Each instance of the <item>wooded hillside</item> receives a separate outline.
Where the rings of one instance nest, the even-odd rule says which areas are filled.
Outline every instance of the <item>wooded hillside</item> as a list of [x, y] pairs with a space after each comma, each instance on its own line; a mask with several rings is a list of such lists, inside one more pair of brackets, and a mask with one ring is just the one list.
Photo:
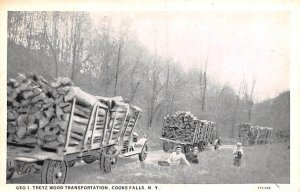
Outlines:
[[[163, 117], [168, 114], [173, 114], [177, 111], [190, 111], [199, 119], [215, 121], [223, 137], [233, 137], [237, 132], [236, 127], [238, 123], [251, 122], [263, 126], [289, 129], [289, 91], [281, 94], [277, 97], [260, 103], [256, 103], [255, 90], [255, 81], [250, 86], [245, 82], [241, 82], [241, 89], [237, 92], [229, 86], [215, 81], [213, 77], [209, 75], [207, 67], [208, 63], [198, 63], [200, 67], [196, 67], [188, 71], [184, 72], [178, 63], [171, 58], [163, 59], [156, 55], [151, 53], [137, 40], [126, 19], [119, 23], [119, 28], [115, 29], [111, 24], [111, 18], [106, 17], [100, 18], [97, 25], [93, 24], [88, 13], [78, 12], [8, 12], [8, 61], [7, 66], [8, 78], [13, 77], [18, 73], [30, 71], [41, 75], [49, 80], [59, 77], [69, 77], [75, 85], [94, 95], [106, 96], [110, 97], [119, 95], [143, 109], [142, 117], [137, 126], [138, 132], [147, 134], [153, 138], [158, 138], [162, 130]], [[66, 26], [64, 28], [58, 27], [62, 25]]]

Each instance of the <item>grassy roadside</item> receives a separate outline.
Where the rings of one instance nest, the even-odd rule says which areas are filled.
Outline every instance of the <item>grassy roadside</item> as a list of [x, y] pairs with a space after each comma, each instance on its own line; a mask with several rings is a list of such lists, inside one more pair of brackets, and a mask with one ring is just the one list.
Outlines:
[[157, 165], [157, 160], [160, 158], [166, 158], [170, 154], [162, 154], [156, 159], [152, 158], [144, 163], [130, 163], [119, 166], [110, 174], [100, 174], [98, 177], [97, 183], [158, 183], [199, 184], [226, 184], [277, 183], [289, 183], [290, 181], [289, 151], [284, 143], [282, 144], [273, 144], [248, 147], [244, 147], [244, 155], [241, 167], [238, 169], [233, 167], [232, 149], [223, 149], [215, 151], [204, 151], [199, 156], [199, 164], [195, 164], [190, 167], [161, 167]]
[[[288, 184], [290, 181], [290, 153], [288, 147], [288, 143], [281, 143], [277, 144], [272, 144], [244, 147], [244, 154], [241, 167], [238, 169], [233, 166], [232, 146], [224, 146], [218, 151], [207, 150], [199, 154], [199, 164], [194, 164], [189, 167], [184, 166], [172, 167], [164, 167], [158, 166], [157, 161], [167, 158], [171, 154], [163, 152], [160, 148], [157, 152], [152, 147], [145, 162], [140, 163], [136, 155], [130, 158], [120, 158], [118, 163], [114, 170], [108, 174], [103, 173], [99, 171], [99, 161], [89, 164], [78, 164], [68, 170], [68, 175], [66, 180], [66, 184], [243, 184], [266, 183]], [[9, 183], [40, 183], [40, 174], [32, 174], [25, 176], [14, 177]]]

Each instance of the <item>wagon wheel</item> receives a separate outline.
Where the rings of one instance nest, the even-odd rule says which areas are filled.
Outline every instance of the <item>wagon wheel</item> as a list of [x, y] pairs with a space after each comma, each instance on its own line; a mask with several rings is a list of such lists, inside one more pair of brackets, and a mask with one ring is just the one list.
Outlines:
[[244, 144], [246, 143], [244, 138], [242, 138], [242, 145], [246, 145]]
[[71, 160], [67, 162], [67, 166], [69, 167], [73, 167], [75, 165], [76, 161], [75, 160]]
[[169, 143], [166, 141], [164, 141], [163, 144], [163, 150], [164, 152], [168, 152], [170, 148]]
[[118, 159], [118, 151], [117, 153], [114, 147], [110, 147], [104, 152], [100, 153], [100, 170], [105, 171], [103, 172], [107, 173], [111, 172], [114, 167], [116, 166]]
[[12, 160], [7, 160], [6, 176], [6, 179], [9, 180], [11, 179], [13, 175], [15, 170], [14, 161]]
[[99, 165], [101, 171], [103, 171], [103, 165], [102, 167], [103, 158], [104, 158], [102, 154], [102, 152], [100, 152], [99, 157], [100, 164], [99, 162], [100, 167]]
[[184, 146], [184, 153], [188, 153], [192, 151], [192, 145], [188, 144]]
[[208, 144], [209, 143], [205, 141], [201, 141], [198, 145], [199, 150], [203, 151], [207, 146]]
[[200, 142], [199, 141], [198, 146], [199, 151], [202, 151], [203, 145], [202, 147], [202, 142]]
[[251, 132], [248, 132], [247, 135], [248, 138], [253, 138], [254, 136], [255, 135]]
[[84, 162], [88, 164], [92, 163], [97, 160], [97, 157], [96, 157], [92, 155], [88, 155], [90, 156], [85, 156], [82, 158]]
[[175, 146], [176, 145], [172, 142], [169, 142], [169, 150], [173, 150]]
[[201, 152], [202, 151], [205, 149], [206, 145], [204, 141], [200, 141], [198, 144], [198, 148]]
[[148, 151], [148, 147], [147, 144], [144, 144], [144, 145], [140, 154], [139, 153], [139, 158], [140, 162], [144, 161], [146, 159]]
[[67, 172], [67, 163], [64, 161], [45, 160], [43, 164], [42, 171], [41, 180], [42, 184], [64, 184], [66, 178]]

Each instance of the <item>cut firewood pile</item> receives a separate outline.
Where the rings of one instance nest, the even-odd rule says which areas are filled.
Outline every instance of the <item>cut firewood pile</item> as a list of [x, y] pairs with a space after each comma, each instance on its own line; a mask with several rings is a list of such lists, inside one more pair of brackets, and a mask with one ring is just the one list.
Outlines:
[[197, 123], [199, 123], [199, 120], [194, 115], [189, 112], [186, 112], [180, 111], [175, 113], [175, 114], [171, 116], [169, 115], [164, 118], [164, 122], [162, 132], [162, 137], [174, 140], [185, 142], [190, 142], [193, 140], [193, 136], [196, 128]]
[[241, 141], [242, 139], [243, 144], [259, 144], [266, 143], [270, 141], [272, 137], [273, 128], [257, 126], [258, 125], [252, 125], [248, 123], [246, 123], [238, 125], [239, 135], [238, 135]]
[[55, 148], [59, 146], [63, 146], [65, 142], [65, 136], [71, 112], [73, 98], [76, 98], [76, 108], [75, 106], [69, 145], [77, 145], [83, 138], [84, 133], [87, 128], [92, 109], [95, 103], [98, 101], [103, 102], [109, 109], [112, 99], [108, 99], [91, 95], [85, 92], [78, 87], [74, 87], [73, 82], [68, 78], [58, 78], [53, 82], [49, 82], [40, 75], [32, 74], [19, 74], [16, 78], [9, 79], [7, 83], [7, 141], [22, 144]]

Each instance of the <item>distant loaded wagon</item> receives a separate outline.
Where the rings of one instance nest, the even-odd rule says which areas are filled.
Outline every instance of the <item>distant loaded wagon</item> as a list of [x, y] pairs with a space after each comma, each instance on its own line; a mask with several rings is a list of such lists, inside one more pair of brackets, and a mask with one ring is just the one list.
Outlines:
[[198, 146], [199, 150], [205, 149], [208, 145], [213, 143], [217, 137], [217, 129], [214, 122], [206, 120], [199, 120], [191, 114], [187, 112], [178, 112], [172, 116], [168, 116], [164, 118], [164, 122], [162, 130], [161, 138], [160, 138], [163, 142], [163, 151], [167, 152], [174, 149], [175, 145], [180, 145], [183, 147], [185, 154], [191, 151], [193, 146]]
[[288, 129], [282, 129], [280, 130], [276, 130], [275, 134], [276, 136], [276, 140], [279, 142], [285, 142], [289, 141], [290, 137], [290, 130]]
[[141, 162], [147, 157], [148, 146], [147, 148], [147, 139], [143, 138], [139, 140], [133, 136], [133, 131], [142, 110], [135, 106], [131, 106], [122, 102], [115, 102], [113, 107], [104, 104], [98, 100], [93, 107], [88, 121], [88, 125], [84, 130], [84, 134], [80, 139], [78, 135], [80, 142], [76, 143], [70, 141], [74, 136], [72, 129], [75, 129], [74, 125], [74, 112], [77, 108], [78, 103], [75, 97], [72, 102], [72, 107], [69, 118], [67, 130], [63, 136], [65, 140], [64, 145], [57, 148], [45, 147], [34, 145], [23, 145], [13, 142], [7, 142], [7, 179], [11, 179], [15, 171], [19, 174], [26, 174], [36, 169], [41, 169], [41, 183], [52, 184], [64, 184], [67, 174], [68, 168], [73, 166], [76, 162], [83, 161], [89, 164], [99, 159], [99, 164], [100, 170], [109, 173], [116, 164], [119, 156], [127, 157], [133, 155], [138, 155]]
[[243, 145], [247, 145], [262, 144], [271, 143], [272, 141], [273, 128], [265, 127], [261, 127], [256, 125], [252, 125], [248, 123], [244, 123], [239, 125], [238, 126], [239, 133], [238, 134], [239, 139], [242, 143]]

